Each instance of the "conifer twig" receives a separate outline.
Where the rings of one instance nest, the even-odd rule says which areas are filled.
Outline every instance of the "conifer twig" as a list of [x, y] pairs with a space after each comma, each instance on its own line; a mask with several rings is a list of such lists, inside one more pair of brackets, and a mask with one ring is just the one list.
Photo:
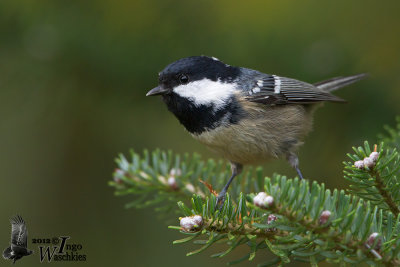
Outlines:
[[[271, 178], [265, 178], [260, 167], [255, 171], [249, 169], [234, 181], [222, 209], [215, 209], [217, 192], [212, 188], [220, 188], [222, 183], [230, 174], [230, 167], [224, 162], [202, 161], [199, 156], [176, 155], [170, 151], [166, 152], [157, 150], [151, 153], [146, 150], [141, 156], [132, 151], [130, 160], [121, 155], [117, 160], [118, 168], [114, 173], [114, 180], [109, 184], [116, 189], [116, 195], [136, 195], [135, 200], [126, 207], [142, 207], [155, 206], [157, 211], [168, 214], [173, 210], [187, 217], [180, 217], [180, 226], [169, 227], [178, 230], [189, 237], [174, 241], [174, 245], [193, 241], [203, 247], [187, 254], [192, 255], [200, 253], [217, 243], [225, 244], [226, 250], [211, 256], [223, 257], [239, 246], [249, 246], [250, 252], [234, 262], [254, 259], [259, 250], [266, 249], [274, 254], [275, 258], [261, 266], [280, 265], [294, 261], [306, 261], [315, 266], [321, 261], [354, 265], [365, 263], [374, 266], [400, 266], [400, 156], [395, 147], [399, 147], [400, 133], [400, 117], [397, 130], [390, 130], [390, 137], [383, 138], [390, 146], [380, 143], [379, 150], [376, 144], [372, 152], [367, 141], [363, 147], [353, 148], [356, 154], [347, 154], [352, 161], [345, 163], [345, 178], [351, 181], [349, 195], [343, 190], [333, 190], [325, 189], [325, 185], [298, 179], [288, 179], [284, 176], [275, 175]], [[208, 240], [198, 240], [202, 237]]]

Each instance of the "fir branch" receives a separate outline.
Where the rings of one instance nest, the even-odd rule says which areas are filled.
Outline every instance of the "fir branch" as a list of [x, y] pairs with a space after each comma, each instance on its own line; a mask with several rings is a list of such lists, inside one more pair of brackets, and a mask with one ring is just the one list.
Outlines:
[[109, 184], [115, 188], [117, 195], [135, 195], [135, 200], [126, 207], [140, 207], [155, 206], [157, 211], [167, 214], [174, 211], [187, 216], [180, 219], [180, 226], [170, 226], [188, 236], [173, 243], [180, 244], [192, 241], [202, 247], [186, 255], [200, 254], [215, 243], [224, 243], [227, 247], [225, 251], [212, 255], [212, 257], [223, 257], [239, 246], [248, 246], [250, 252], [231, 264], [254, 259], [260, 250], [268, 250], [277, 257], [259, 266], [280, 265], [294, 261], [308, 262], [314, 266], [323, 261], [354, 265], [366, 263], [372, 266], [400, 266], [400, 156], [395, 147], [400, 139], [400, 117], [397, 130], [389, 129], [390, 137], [382, 137], [388, 145], [382, 144], [372, 152], [368, 142], [364, 142], [364, 147], [353, 148], [356, 154], [348, 154], [351, 161], [345, 163], [345, 176], [351, 183], [349, 192], [325, 189], [325, 185], [315, 182], [301, 181], [277, 175], [271, 178], [263, 178], [261, 168], [246, 171], [234, 181], [221, 211], [215, 207], [216, 200], [214, 188], [221, 188], [230, 175], [230, 169], [228, 164], [211, 160], [203, 162], [198, 155], [174, 155], [171, 151], [165, 152], [157, 150], [151, 153], [144, 151], [142, 157], [132, 151], [130, 160], [121, 155], [117, 160], [118, 168], [114, 173], [114, 180]]
[[[186, 242], [205, 235], [209, 237], [202, 248], [187, 255], [193, 255], [203, 251], [218, 238], [218, 242], [226, 242], [228, 247], [227, 252], [219, 254], [224, 256], [236, 247], [236, 242], [229, 243], [230, 240], [242, 240], [246, 242], [254, 241], [247, 259], [252, 260], [258, 250], [268, 248], [280, 258], [279, 262], [287, 262], [295, 259], [304, 261], [323, 260], [356, 264], [363, 262], [372, 262], [376, 265], [398, 266], [399, 255], [392, 243], [398, 241], [398, 229], [396, 233], [383, 231], [381, 220], [384, 215], [382, 211], [359, 198], [350, 196], [336, 190], [331, 194], [329, 190], [324, 190], [324, 185], [319, 185], [315, 182], [310, 186], [308, 182], [288, 179], [278, 176], [271, 179], [266, 178], [266, 192], [274, 198], [274, 204], [264, 209], [251, 204], [254, 200], [254, 194], [248, 195], [246, 203], [242, 196], [237, 202], [247, 205], [239, 209], [230, 199], [224, 205], [223, 211], [214, 213], [215, 196], [204, 199], [195, 196], [192, 202], [193, 207], [189, 208], [180, 203], [181, 209], [185, 216], [202, 215], [203, 223], [201, 228], [190, 229], [175, 227], [183, 232], [200, 231], [197, 235]], [[393, 239], [391, 243], [386, 243], [380, 248], [375, 243], [369, 241], [372, 233], [379, 233], [372, 236], [378, 241], [378, 236], [384, 240]], [[333, 212], [330, 219], [321, 225], [320, 221], [322, 210], [329, 208]], [[277, 219], [269, 223], [265, 222], [267, 217], [272, 214], [276, 215]], [[393, 214], [385, 214], [393, 224]], [[260, 242], [267, 244], [267, 246], [259, 246]], [[398, 228], [400, 226], [398, 217], [396, 223]], [[306, 193], [301, 195], [294, 192], [301, 192]]]
[[[345, 162], [344, 178], [351, 182], [349, 192], [353, 193], [366, 200], [367, 200], [385, 210], [389, 210], [397, 217], [400, 213], [400, 182], [399, 178], [400, 162], [400, 156], [396, 150], [391, 148], [385, 149], [385, 145], [382, 143], [376, 151], [371, 151], [370, 145], [366, 141], [363, 147], [353, 148], [356, 154], [348, 154], [348, 157], [354, 161], [352, 162]], [[375, 152], [375, 159], [370, 159], [369, 155], [373, 155]]]
[[[130, 153], [130, 161], [122, 153], [116, 160], [118, 167], [113, 174], [113, 181], [109, 181], [109, 185], [115, 188], [115, 195], [120, 196], [135, 195], [136, 199], [125, 206], [129, 208], [133, 207], [140, 208], [155, 206], [157, 210], [162, 212], [176, 210], [176, 203], [179, 201], [189, 202], [193, 194], [203, 197], [209, 194], [210, 186], [216, 188], [222, 188], [224, 182], [230, 177], [231, 173], [230, 165], [222, 161], [217, 162], [211, 159], [205, 162], [201, 160], [200, 156], [196, 154], [190, 156], [187, 154], [181, 155], [170, 152], [156, 150], [151, 153], [145, 150], [142, 156], [136, 153], [132, 150]], [[242, 192], [259, 191], [263, 186], [262, 168], [253, 169], [249, 168], [235, 179], [231, 185], [230, 192], [233, 197], [237, 197]], [[240, 183], [244, 179], [252, 183]], [[256, 177], [252, 180], [250, 177]]]
[[398, 216], [400, 214], [400, 210], [398, 205], [395, 202], [395, 201], [392, 196], [389, 192], [383, 180], [378, 172], [374, 170], [373, 169], [370, 173], [372, 177], [375, 177], [376, 187], [381, 195], [385, 202], [388, 206], [391, 212], [396, 216]]

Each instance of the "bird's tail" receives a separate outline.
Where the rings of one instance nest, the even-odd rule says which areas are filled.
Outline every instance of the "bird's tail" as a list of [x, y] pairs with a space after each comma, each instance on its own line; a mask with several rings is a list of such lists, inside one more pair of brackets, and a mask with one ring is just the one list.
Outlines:
[[361, 74], [344, 77], [336, 77], [313, 84], [317, 87], [322, 90], [326, 92], [330, 92], [338, 89], [358, 81], [364, 79], [369, 74], [363, 73]]
[[12, 250], [11, 247], [7, 247], [3, 252], [3, 258], [6, 259], [10, 259], [12, 255], [11, 254]]

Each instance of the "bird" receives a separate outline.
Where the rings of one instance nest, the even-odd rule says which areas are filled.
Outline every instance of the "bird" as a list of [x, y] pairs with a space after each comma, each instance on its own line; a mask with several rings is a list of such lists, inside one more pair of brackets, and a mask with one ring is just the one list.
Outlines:
[[28, 234], [25, 222], [21, 216], [17, 215], [10, 220], [12, 226], [11, 241], [11, 245], [3, 251], [3, 258], [13, 260], [13, 263], [25, 256], [31, 255], [34, 251], [27, 249], [27, 238]]
[[229, 161], [231, 166], [231, 176], [226, 184], [217, 196], [217, 204], [223, 204], [229, 187], [234, 178], [242, 172], [244, 165], [262, 164], [276, 158], [286, 158], [289, 163], [296, 171], [300, 179], [304, 179], [299, 167], [297, 151], [302, 144], [305, 136], [311, 131], [314, 111], [323, 102], [347, 102], [331, 93], [331, 92], [365, 78], [367, 74], [363, 73], [351, 76], [333, 78], [312, 84], [294, 79], [266, 73], [247, 68], [228, 65], [217, 58], [206, 56], [192, 56], [180, 59], [166, 66], [158, 75], [158, 86], [147, 92], [146, 96], [161, 96], [169, 111], [173, 113], [179, 121], [192, 136], [210, 149]]

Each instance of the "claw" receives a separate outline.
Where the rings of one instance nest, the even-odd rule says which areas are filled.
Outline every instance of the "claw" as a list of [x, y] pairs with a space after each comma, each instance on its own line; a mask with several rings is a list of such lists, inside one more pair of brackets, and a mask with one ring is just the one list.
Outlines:
[[225, 200], [226, 196], [226, 192], [224, 192], [222, 191], [216, 198], [216, 203], [214, 212], [215, 211], [218, 209], [220, 211], [222, 210]]

